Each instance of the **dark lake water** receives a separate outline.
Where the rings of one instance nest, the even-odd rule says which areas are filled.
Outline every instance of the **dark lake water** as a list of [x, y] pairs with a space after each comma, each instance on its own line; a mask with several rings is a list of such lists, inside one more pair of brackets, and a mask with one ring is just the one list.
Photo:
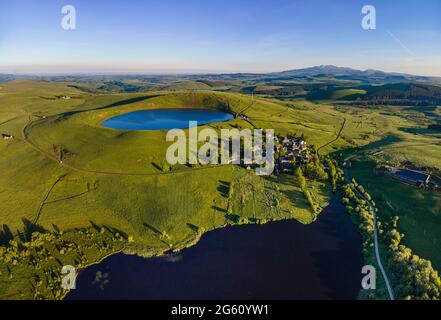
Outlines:
[[355, 299], [361, 287], [362, 251], [361, 237], [338, 199], [334, 198], [330, 205], [315, 223], [306, 226], [294, 221], [273, 222], [266, 225], [250, 225], [230, 227], [207, 233], [195, 246], [184, 250], [178, 254], [157, 258], [148, 259], [120, 254], [109, 257], [100, 264], [89, 268], [81, 272], [77, 280], [77, 289], [72, 291], [67, 298], [72, 300], [79, 299], [303, 299]]
[[102, 122], [101, 125], [109, 128], [121, 130], [166, 130], [178, 128], [183, 129], [189, 127], [189, 121], [197, 121], [199, 126], [211, 123], [222, 122], [227, 121], [234, 118], [234, 116], [228, 113], [201, 109], [156, 109], [154, 110], [143, 110], [131, 112], [113, 117]]

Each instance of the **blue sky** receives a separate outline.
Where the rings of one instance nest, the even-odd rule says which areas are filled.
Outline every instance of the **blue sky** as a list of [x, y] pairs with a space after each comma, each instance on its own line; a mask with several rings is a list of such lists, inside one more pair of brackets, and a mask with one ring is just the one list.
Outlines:
[[[254, 72], [275, 71], [324, 64], [330, 64], [365, 69], [369, 68], [426, 75], [441, 75], [441, 0], [384, 0], [380, 1], [338, 0], [162, 0], [61, 0], [0, 0], [0, 72], [178, 72]], [[61, 29], [61, 8], [68, 4], [75, 6], [77, 13], [77, 29], [69, 31]], [[361, 28], [362, 6], [368, 4], [375, 5], [377, 12], [377, 29], [366, 31]]]

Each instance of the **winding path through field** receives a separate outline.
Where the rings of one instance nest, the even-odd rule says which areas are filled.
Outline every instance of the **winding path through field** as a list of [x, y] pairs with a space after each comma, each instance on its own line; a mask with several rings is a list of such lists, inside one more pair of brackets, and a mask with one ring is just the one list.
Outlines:
[[35, 217], [32, 222], [35, 226], [37, 224], [40, 218], [41, 212], [44, 206], [47, 202], [46, 202], [55, 186], [67, 175], [65, 174], [58, 177], [51, 186], [50, 188], [45, 195], [37, 210]]
[[65, 167], [72, 170], [85, 173], [90, 173], [106, 175], [132, 176], [151, 176], [168, 175], [186, 173], [190, 173], [196, 171], [208, 170], [211, 169], [218, 168], [223, 165], [207, 165], [202, 167], [194, 168], [187, 170], [173, 171], [167, 172], [145, 173], [136, 173], [118, 172], [104, 171], [88, 169], [83, 168], [72, 165], [65, 162], [60, 162], [59, 159], [50, 153], [42, 149], [28, 137], [29, 131], [32, 126], [36, 121], [30, 122], [23, 128], [22, 133], [23, 140], [31, 147], [38, 152], [44, 156]]
[[346, 118], [343, 118], [343, 121], [339, 131], [336, 137], [336, 138], [321, 146], [317, 149], [317, 154], [319, 154], [319, 151], [323, 148], [331, 144], [339, 139], [345, 127], [346, 123]]
[[[394, 294], [393, 290], [382, 263], [379, 250], [378, 231], [378, 221], [374, 206], [372, 204], [362, 193], [355, 189], [355, 191], [361, 198], [365, 200], [369, 207], [369, 210], [373, 217], [374, 221], [374, 242], [375, 254], [376, 260], [381, 272], [387, 288], [389, 296], [391, 300], [395, 300]], [[344, 170], [345, 174], [345, 178], [347, 182], [352, 182], [350, 181], [349, 172], [347, 168]]]

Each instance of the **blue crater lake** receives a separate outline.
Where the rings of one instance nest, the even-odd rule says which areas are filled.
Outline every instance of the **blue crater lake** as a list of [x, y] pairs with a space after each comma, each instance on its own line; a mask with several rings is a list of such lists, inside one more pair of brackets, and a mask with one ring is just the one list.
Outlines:
[[127, 113], [113, 117], [102, 122], [101, 125], [108, 128], [120, 130], [161, 130], [180, 129], [189, 128], [189, 121], [197, 121], [199, 125], [204, 125], [212, 123], [223, 122], [233, 119], [235, 117], [229, 113], [203, 109], [155, 109], [153, 110], [141, 110]]

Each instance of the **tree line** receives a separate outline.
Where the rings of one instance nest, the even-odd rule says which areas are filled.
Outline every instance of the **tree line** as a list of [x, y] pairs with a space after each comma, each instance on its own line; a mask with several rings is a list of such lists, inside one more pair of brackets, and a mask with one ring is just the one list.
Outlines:
[[[391, 271], [394, 290], [397, 298], [401, 299], [424, 300], [439, 300], [441, 297], [441, 279], [436, 270], [432, 267], [431, 262], [416, 255], [412, 250], [402, 243], [402, 239], [406, 236], [398, 231], [398, 225], [399, 217], [395, 216], [389, 221], [383, 221], [383, 217], [377, 214], [378, 224], [378, 230], [381, 242], [385, 244], [388, 248], [387, 253], [387, 267]], [[347, 211], [352, 217], [357, 224], [363, 239], [363, 254], [366, 258], [373, 253], [373, 244], [374, 224], [373, 215], [371, 214], [369, 204], [359, 194], [369, 201], [373, 208], [378, 213], [375, 203], [370, 195], [364, 188], [353, 179], [351, 183], [346, 184], [342, 186], [342, 190], [343, 194], [342, 201], [345, 206]]]

